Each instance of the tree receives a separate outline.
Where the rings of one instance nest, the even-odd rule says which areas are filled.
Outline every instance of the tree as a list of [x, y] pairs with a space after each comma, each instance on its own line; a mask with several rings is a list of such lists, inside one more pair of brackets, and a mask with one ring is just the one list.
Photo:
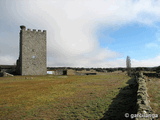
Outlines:
[[131, 61], [129, 56], [127, 56], [126, 61], [126, 67], [128, 76], [131, 76]]

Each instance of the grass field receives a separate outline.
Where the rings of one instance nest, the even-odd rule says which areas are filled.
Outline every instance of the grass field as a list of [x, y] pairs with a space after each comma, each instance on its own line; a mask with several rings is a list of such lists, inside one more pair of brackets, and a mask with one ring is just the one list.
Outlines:
[[151, 102], [150, 103], [151, 107], [152, 107], [154, 112], [159, 115], [160, 118], [160, 89], [159, 91], [160, 87], [160, 78], [155, 78], [157, 77], [153, 78], [148, 78], [152, 80], [147, 82], [148, 93], [150, 98], [149, 98]]
[[[29, 76], [1, 77], [0, 80], [0, 120], [20, 120], [18, 119], [27, 120], [36, 119], [43, 120], [58, 120], [56, 119], [65, 120], [73, 120], [77, 119], [82, 120], [80, 119], [89, 120], [87, 119], [95, 120], [99, 119], [103, 117], [105, 112], [109, 109], [109, 105], [111, 104], [113, 100], [119, 93], [119, 88], [127, 87], [126, 83], [130, 78], [123, 73], [108, 73], [107, 75], [85, 76], [54, 76], [50, 75], [44, 76]], [[156, 104], [160, 105], [160, 101]], [[160, 95], [159, 91], [156, 93]], [[158, 97], [157, 100], [158, 102]]]

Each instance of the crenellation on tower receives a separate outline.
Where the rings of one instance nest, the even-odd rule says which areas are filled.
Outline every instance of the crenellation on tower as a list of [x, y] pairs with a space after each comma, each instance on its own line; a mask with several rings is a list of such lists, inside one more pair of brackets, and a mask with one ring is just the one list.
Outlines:
[[42, 30], [44, 31], [37, 29], [39, 30], [33, 29], [28, 28], [27, 30], [25, 26], [20, 26], [22, 32], [23, 31], [29, 32], [40, 33], [46, 33], [46, 30]]
[[31, 31], [31, 29], [27, 29], [27, 31]]
[[46, 33], [46, 30], [43, 30], [44, 33]]
[[21, 30], [26, 30], [26, 27], [23, 25], [20, 26]]

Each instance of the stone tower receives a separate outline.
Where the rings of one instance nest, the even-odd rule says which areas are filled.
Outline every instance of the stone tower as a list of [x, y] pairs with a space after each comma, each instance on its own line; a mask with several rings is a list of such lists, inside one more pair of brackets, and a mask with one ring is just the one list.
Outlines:
[[19, 59], [17, 61], [17, 73], [21, 75], [45, 75], [47, 74], [46, 59], [46, 30], [41, 31], [41, 30], [36, 31], [34, 28], [33, 30], [27, 29], [27, 31], [25, 26], [20, 26], [21, 30], [20, 31], [20, 52]]

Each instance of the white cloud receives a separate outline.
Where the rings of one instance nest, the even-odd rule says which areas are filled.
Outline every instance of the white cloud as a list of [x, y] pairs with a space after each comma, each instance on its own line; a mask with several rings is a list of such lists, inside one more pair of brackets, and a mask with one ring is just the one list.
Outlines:
[[159, 60], [160, 62], [160, 55], [159, 55], [154, 58], [152, 58], [144, 60], [134, 60], [136, 59], [131, 60], [132, 64], [132, 67], [152, 67], [159, 66], [160, 64]]
[[14, 57], [7, 55], [5, 56], [0, 56], [1, 57], [0, 62], [1, 63], [3, 63], [5, 65], [15, 65], [16, 63], [15, 59], [14, 58]]
[[49, 0], [16, 0], [8, 1], [2, 0], [2, 2], [6, 7], [7, 21], [9, 17], [11, 20], [16, 25], [24, 24], [28, 28], [45, 29], [47, 30], [48, 62], [48, 66], [82, 66], [86, 67], [99, 66], [109, 67], [118, 66], [125, 66], [125, 60], [117, 60], [112, 61], [111, 59], [118, 57], [120, 53], [116, 53], [116, 52], [112, 50], [100, 48], [99, 42], [96, 36], [96, 31], [98, 28], [103, 26], [108, 27], [114, 27], [118, 28], [123, 25], [127, 24], [131, 22], [137, 22], [149, 25], [153, 25], [155, 21], [160, 21], [160, 1], [144, 0], [120, 0], [122, 1], [114, 0], [53, 0], [55, 1]]
[[147, 43], [145, 46], [148, 48], [159, 48], [160, 47], [157, 43], [151, 42], [153, 43]]

